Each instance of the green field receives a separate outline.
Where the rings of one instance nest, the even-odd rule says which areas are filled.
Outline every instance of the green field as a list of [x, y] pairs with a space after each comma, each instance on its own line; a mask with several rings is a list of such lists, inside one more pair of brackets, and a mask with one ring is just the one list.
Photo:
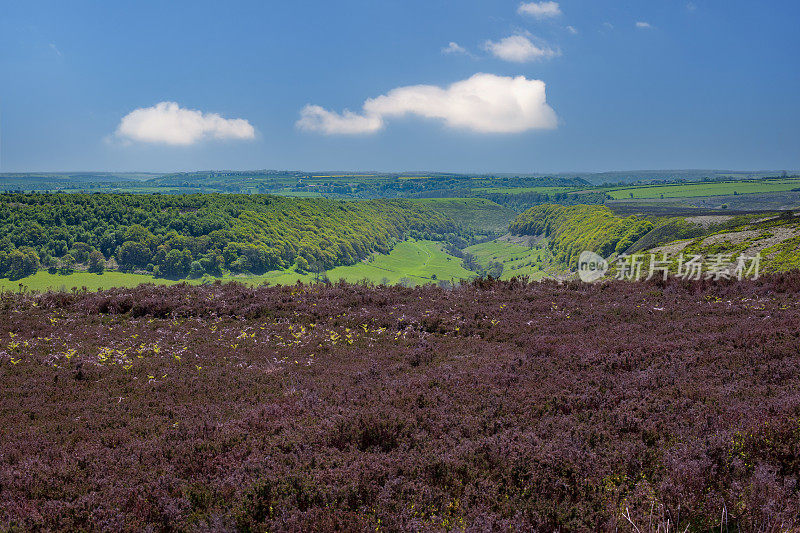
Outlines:
[[490, 263], [495, 262], [503, 264], [503, 271], [501, 279], [509, 279], [515, 276], [527, 276], [537, 280], [546, 276], [546, 268], [549, 263], [550, 256], [544, 240], [540, 242], [532, 248], [527, 246], [509, 242], [495, 240], [469, 247], [464, 250], [473, 255], [478, 263], [483, 267], [487, 267]]
[[[331, 282], [343, 279], [350, 282], [357, 282], [365, 279], [374, 283], [402, 283], [415, 285], [472, 278], [476, 275], [462, 266], [461, 260], [444, 252], [441, 243], [432, 241], [418, 241], [410, 239], [395, 246], [389, 254], [376, 254], [356, 265], [337, 267], [326, 273]], [[314, 274], [300, 274], [292, 270], [279, 270], [251, 276], [240, 275], [215, 278], [208, 276], [200, 279], [175, 281], [146, 275], [109, 271], [99, 274], [80, 272], [67, 275], [51, 274], [46, 271], [40, 271], [34, 275], [17, 280], [0, 279], [0, 290], [18, 291], [21, 284], [28, 290], [68, 290], [85, 287], [92, 291], [104, 288], [123, 287], [134, 287], [144, 283], [170, 285], [182, 282], [197, 284], [220, 279], [224, 282], [234, 280], [251, 285], [259, 285], [266, 282], [273, 285], [282, 284], [292, 284], [298, 281], [313, 282]]]
[[[108, 271], [101, 274], [96, 274], [84, 272], [77, 272], [67, 275], [51, 274], [43, 270], [33, 275], [14, 281], [4, 278], [0, 278], [0, 289], [15, 291], [22, 285], [28, 289], [41, 291], [50, 290], [68, 290], [85, 287], [90, 290], [106, 289], [116, 287], [134, 287], [144, 283], [156, 283], [166, 285], [174, 284], [179, 282], [166, 279], [157, 279], [149, 275], [125, 273], [116, 271]], [[199, 283], [199, 280], [185, 280], [188, 282]]]
[[[396, 284], [401, 283], [416, 285], [444, 281], [467, 279], [474, 277], [476, 273], [462, 267], [461, 260], [444, 252], [440, 242], [409, 239], [396, 245], [388, 254], [374, 254], [369, 258], [355, 265], [337, 267], [326, 272], [327, 278], [334, 282], [343, 279], [349, 282], [358, 282], [364, 280], [374, 283]], [[267, 282], [271, 284], [292, 284], [298, 281], [311, 282], [316, 278], [313, 274], [300, 274], [292, 270], [271, 271], [257, 276], [226, 278], [222, 280], [233, 279], [255, 285]]]
[[448, 281], [473, 278], [476, 274], [462, 267], [461, 260], [444, 252], [441, 243], [432, 241], [417, 241], [410, 239], [399, 244], [387, 255], [374, 255], [372, 261], [333, 269], [328, 272], [329, 279], [334, 280], [343, 279], [353, 282], [365, 279], [377, 283], [396, 283], [407, 280], [413, 284], [422, 284], [444, 280]]
[[634, 199], [648, 199], [664, 197], [671, 198], [713, 196], [740, 194], [779, 192], [788, 191], [800, 187], [800, 179], [783, 179], [781, 180], [765, 180], [722, 182], [702, 182], [687, 184], [638, 187], [609, 189], [605, 191], [614, 199], [630, 199], [632, 194]]

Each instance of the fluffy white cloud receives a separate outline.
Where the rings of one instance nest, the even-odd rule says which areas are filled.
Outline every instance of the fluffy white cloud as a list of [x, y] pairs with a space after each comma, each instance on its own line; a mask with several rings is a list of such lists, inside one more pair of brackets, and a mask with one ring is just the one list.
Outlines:
[[443, 54], [467, 54], [467, 50], [455, 42], [450, 42], [449, 45], [441, 50]]
[[578, 30], [574, 27], [570, 25], [569, 25], [565, 27], [570, 33], [574, 35], [578, 34]]
[[490, 41], [486, 41], [484, 48], [500, 59], [513, 62], [527, 62], [551, 58], [560, 55], [560, 51], [544, 46], [538, 46], [525, 36], [521, 35], [514, 35], [505, 38], [497, 42]]
[[154, 106], [136, 109], [122, 118], [115, 133], [116, 137], [128, 141], [174, 145], [190, 145], [209, 138], [242, 140], [255, 138], [255, 129], [246, 119], [226, 119], [215, 113], [205, 113], [201, 111], [182, 108], [175, 102], [160, 102]]
[[528, 80], [524, 76], [508, 77], [479, 73], [467, 79], [456, 82], [447, 87], [424, 85], [400, 87], [376, 98], [366, 100], [361, 114], [350, 112], [336, 113], [315, 105], [308, 105], [301, 112], [301, 117], [297, 124], [298, 128], [329, 134], [366, 134], [376, 132], [384, 127], [387, 118], [411, 115], [440, 120], [449, 127], [484, 133], [517, 133], [534, 129], [554, 129], [557, 125], [557, 115], [546, 102], [545, 82], [538, 80]]
[[358, 134], [373, 133], [383, 128], [383, 121], [380, 116], [368, 114], [360, 115], [348, 110], [341, 113], [329, 111], [318, 105], [306, 105], [301, 111], [301, 117], [296, 124], [299, 128], [311, 131], [315, 131], [327, 134]]
[[652, 28], [651, 24], [647, 22], [643, 21], [637, 21], [636, 23], [636, 27], [640, 29], [648, 29]]
[[562, 14], [558, 3], [553, 1], [545, 1], [541, 2], [521, 3], [518, 9], [518, 13], [524, 15], [531, 15], [538, 19], [551, 18], [558, 16]]

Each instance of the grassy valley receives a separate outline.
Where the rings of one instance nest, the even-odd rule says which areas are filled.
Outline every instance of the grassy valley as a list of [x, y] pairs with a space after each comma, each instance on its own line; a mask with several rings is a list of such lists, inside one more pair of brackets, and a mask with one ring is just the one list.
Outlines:
[[[608, 200], [608, 207], [594, 203], [600, 193], [546, 184], [534, 191], [522, 181], [519, 187], [482, 187], [482, 194], [531, 199], [538, 194], [562, 203], [542, 203], [521, 212], [487, 198], [471, 197], [345, 201], [322, 198], [293, 198], [271, 195], [192, 194], [188, 195], [5, 193], [0, 199], [0, 287], [17, 290], [20, 283], [31, 289], [130, 286], [143, 282], [169, 284], [181, 280], [202, 283], [218, 279], [252, 283], [291, 283], [321, 279], [413, 284], [470, 279], [484, 274], [507, 279], [520, 275], [535, 279], [569, 276], [579, 253], [589, 249], [605, 257], [670, 250], [707, 254], [720, 250], [764, 252], [766, 270], [783, 271], [799, 266], [793, 247], [796, 223], [771, 211], [733, 211], [700, 209], [687, 204], [652, 204]], [[736, 198], [763, 197], [753, 191], [794, 186], [794, 179], [655, 185], [623, 189], [596, 188], [611, 196], [631, 190], [644, 202], [653, 191], [689, 201], [701, 194], [742, 189]], [[409, 176], [395, 178], [399, 182], [435, 181], [452, 182], [455, 178]], [[367, 184], [385, 183], [380, 176], [358, 176]], [[531, 248], [529, 237], [545, 238]], [[797, 193], [773, 191], [767, 194], [788, 196]], [[434, 243], [419, 247], [418, 240]], [[428, 253], [437, 259], [425, 263]], [[319, 179], [345, 179], [341, 175]]]
[[234, 281], [248, 285], [309, 283], [324, 279], [334, 282], [344, 280], [353, 283], [365, 281], [374, 284], [401, 284], [410, 286], [431, 283], [452, 283], [473, 278], [479, 274], [464, 267], [460, 258], [447, 254], [442, 242], [409, 239], [396, 244], [388, 254], [376, 252], [354, 265], [340, 266], [319, 273], [299, 272], [294, 268], [269, 271], [262, 274], [226, 274], [219, 276], [204, 275], [200, 277], [177, 280], [150, 275], [107, 270], [101, 273], [75, 272], [67, 274], [51, 273], [41, 270], [31, 275], [13, 280], [6, 278], [0, 280], [0, 290], [15, 291], [22, 290], [53, 291], [85, 288], [92, 291], [102, 289], [133, 287], [146, 283], [161, 285], [172, 285], [177, 283], [202, 284], [212, 283], [218, 280], [223, 282]]
[[510, 279], [516, 276], [525, 276], [532, 280], [540, 280], [553, 274], [549, 270], [551, 255], [545, 238], [536, 242], [524, 242], [527, 240], [499, 239], [467, 247], [465, 251], [473, 256], [475, 260], [487, 274], [500, 279]]

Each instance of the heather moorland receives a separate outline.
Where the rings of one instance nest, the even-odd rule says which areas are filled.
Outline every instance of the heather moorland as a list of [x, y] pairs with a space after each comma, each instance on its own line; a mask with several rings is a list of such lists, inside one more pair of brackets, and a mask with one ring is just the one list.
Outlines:
[[800, 275], [797, 271], [744, 282], [565, 283], [479, 280], [449, 289], [326, 284], [252, 288], [237, 284], [153, 286], [97, 292], [3, 294], [0, 305], [0, 530], [92, 529], [115, 530], [602, 530], [785, 531], [800, 526], [800, 296]]

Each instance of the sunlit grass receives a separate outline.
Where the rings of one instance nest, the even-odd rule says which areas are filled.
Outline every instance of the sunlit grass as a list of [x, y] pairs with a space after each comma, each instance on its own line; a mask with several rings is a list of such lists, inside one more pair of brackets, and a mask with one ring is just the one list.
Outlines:
[[[436, 282], [440, 280], [453, 281], [473, 278], [475, 273], [464, 268], [459, 259], [444, 252], [441, 243], [430, 241], [418, 241], [410, 239], [395, 246], [389, 254], [374, 254], [369, 260], [354, 265], [337, 267], [326, 272], [328, 279], [335, 281], [342, 279], [352, 282], [366, 280], [370, 282], [391, 284], [402, 283], [414, 285]], [[218, 279], [224, 282], [233, 280], [250, 285], [268, 283], [272, 285], [287, 285], [301, 281], [307, 283], [314, 281], [316, 276], [310, 272], [302, 274], [290, 269], [266, 272], [260, 275], [226, 275], [220, 278], [208, 276], [198, 279], [174, 280], [159, 278], [148, 275], [109, 271], [99, 274], [80, 272], [67, 275], [53, 274], [43, 271], [19, 280], [0, 279], [0, 290], [18, 291], [21, 285], [27, 290], [68, 290], [86, 288], [93, 291], [100, 289], [135, 287], [144, 283], [168, 285], [184, 282], [191, 284], [209, 283]]]
[[741, 194], [750, 194], [788, 191], [800, 187], [800, 179], [785, 179], [787, 180], [716, 182], [701, 182], [688, 184], [621, 188], [606, 191], [613, 199], [624, 199], [628, 198], [641, 199], [661, 198], [662, 194], [664, 198], [696, 197]]

